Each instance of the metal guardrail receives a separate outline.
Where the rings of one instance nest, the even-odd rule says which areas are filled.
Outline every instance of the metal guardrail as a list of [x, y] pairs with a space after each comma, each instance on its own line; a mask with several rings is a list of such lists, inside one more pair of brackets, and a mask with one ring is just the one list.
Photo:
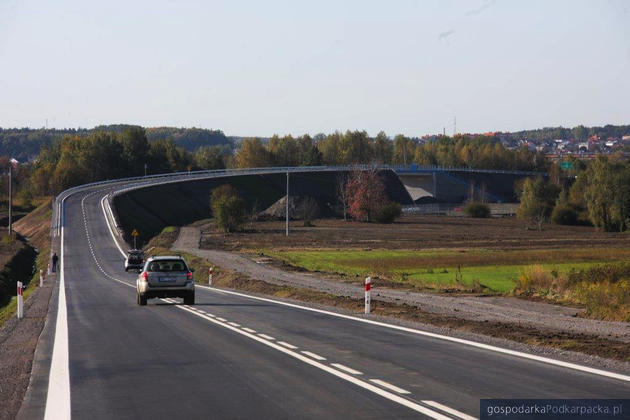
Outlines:
[[195, 171], [168, 173], [125, 178], [95, 182], [69, 188], [61, 192], [55, 199], [53, 209], [53, 224], [52, 228], [54, 235], [58, 237], [60, 227], [64, 222], [64, 216], [60, 203], [68, 196], [77, 191], [96, 186], [113, 185], [137, 181], [137, 184], [113, 193], [118, 194], [150, 185], [219, 177], [261, 174], [286, 173], [298, 173], [329, 172], [372, 169], [391, 170], [399, 174], [409, 174], [427, 172], [460, 172], [526, 175], [540, 175], [540, 172], [491, 170], [456, 167], [409, 165], [411, 166], [362, 164], [360, 165], [318, 166], [284, 167], [270, 167], [239, 169], [228, 169]]

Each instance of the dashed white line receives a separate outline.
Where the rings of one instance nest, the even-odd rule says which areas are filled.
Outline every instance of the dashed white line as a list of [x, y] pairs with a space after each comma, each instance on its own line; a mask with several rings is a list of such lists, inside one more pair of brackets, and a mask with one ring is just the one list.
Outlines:
[[279, 344], [283, 346], [293, 350], [298, 348], [298, 347], [286, 342], [282, 341], [278, 341], [278, 345]]
[[370, 382], [376, 383], [376, 384], [400, 394], [410, 394], [410, 392], [406, 390], [389, 383], [378, 379], [370, 379]]
[[184, 306], [176, 306], [176, 308], [184, 310], [218, 325], [231, 330], [235, 332], [286, 354], [305, 363], [324, 371], [383, 397], [432, 418], [440, 420], [451, 420], [449, 417], [437, 411], [431, 409], [414, 401], [407, 399], [371, 384], [371, 383], [359, 380], [355, 377], [314, 360], [294, 351], [283, 347], [271, 341], [265, 340], [258, 335], [250, 334], [241, 329], [233, 327], [225, 323], [221, 323], [216, 320], [192, 311]]
[[216, 320], [223, 322], [226, 322], [227, 320], [223, 318], [219, 317], [216, 317]]
[[267, 335], [265, 334], [258, 334], [258, 336], [267, 340], [271, 340], [269, 341], [275, 340], [275, 338]]
[[243, 330], [245, 331], [253, 334], [257, 332], [256, 331], [250, 328], [244, 327]]
[[236, 327], [240, 327], [241, 325], [237, 323], [233, 322], [228, 322], [228, 324], [233, 326]]
[[465, 420], [476, 420], [476, 418], [444, 405], [430, 400], [422, 400], [422, 403], [438, 409], [444, 412], [455, 416]]
[[314, 353], [307, 351], [301, 351], [301, 353], [302, 353], [317, 360], [321, 361], [326, 360], [326, 358], [318, 355]]
[[363, 373], [361, 372], [341, 364], [335, 363], [330, 364], [338, 369], [339, 369], [354, 375], [362, 375]]

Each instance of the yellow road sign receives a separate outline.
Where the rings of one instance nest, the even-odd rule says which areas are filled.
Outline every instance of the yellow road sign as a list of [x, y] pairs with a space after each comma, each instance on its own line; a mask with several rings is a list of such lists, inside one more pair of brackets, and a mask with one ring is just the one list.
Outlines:
[[135, 228], [131, 234], [134, 237], [139, 236], [139, 234], [137, 230]]

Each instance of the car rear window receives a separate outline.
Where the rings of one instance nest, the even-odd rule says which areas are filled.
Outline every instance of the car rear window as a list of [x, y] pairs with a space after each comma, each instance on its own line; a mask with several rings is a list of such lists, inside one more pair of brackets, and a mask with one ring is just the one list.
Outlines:
[[187, 268], [184, 262], [180, 260], [163, 260], [161, 261], [154, 261], [150, 263], [148, 267], [148, 271], [155, 272], [170, 272], [187, 271]]

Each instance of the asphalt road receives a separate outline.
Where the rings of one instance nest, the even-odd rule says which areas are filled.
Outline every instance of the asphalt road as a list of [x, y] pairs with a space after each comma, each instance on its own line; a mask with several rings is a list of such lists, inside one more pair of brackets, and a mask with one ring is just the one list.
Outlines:
[[[180, 300], [150, 300], [146, 308], [135, 304], [135, 273], [124, 273], [122, 254], [114, 242], [103, 215], [101, 199], [106, 193], [102, 187], [72, 195], [66, 200], [62, 261], [64, 288], [52, 303], [51, 321], [42, 336], [39, 361], [34, 366], [32, 388], [20, 414], [20, 418], [67, 417], [66, 407], [74, 418], [396, 418], [479, 416], [479, 399], [488, 398], [622, 398], [630, 396], [630, 382], [420, 334], [223, 291], [197, 287], [195, 307], [183, 306]], [[59, 328], [67, 320], [67, 341]], [[65, 299], [65, 310], [55, 307]], [[64, 375], [70, 386], [64, 387]], [[67, 356], [62, 349], [67, 342]]]

